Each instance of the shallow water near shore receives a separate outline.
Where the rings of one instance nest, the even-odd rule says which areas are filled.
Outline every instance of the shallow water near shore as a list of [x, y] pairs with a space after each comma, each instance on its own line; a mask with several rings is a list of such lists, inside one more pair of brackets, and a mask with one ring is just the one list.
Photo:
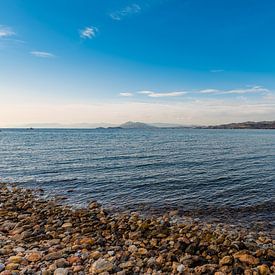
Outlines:
[[3, 129], [0, 133], [0, 182], [14, 183], [26, 187], [43, 189], [46, 197], [59, 195], [66, 197], [66, 203], [81, 206], [94, 199], [99, 200], [106, 207], [114, 209], [162, 212], [172, 209], [184, 214], [209, 220], [246, 224], [257, 223], [267, 223], [274, 226], [275, 216], [275, 130], [218, 130], [196, 129], [150, 129], [146, 130], [98, 129], [36, 129], [32, 130], [14, 129]]

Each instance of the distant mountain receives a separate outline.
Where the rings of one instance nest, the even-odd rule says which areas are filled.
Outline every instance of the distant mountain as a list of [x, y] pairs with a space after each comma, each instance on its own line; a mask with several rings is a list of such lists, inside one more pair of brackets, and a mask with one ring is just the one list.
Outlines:
[[127, 122], [122, 124], [118, 127], [125, 129], [147, 129], [158, 128], [152, 125], [140, 122], [135, 122], [129, 121]]
[[265, 121], [257, 122], [247, 121], [249, 122], [235, 123], [225, 124], [213, 126], [204, 127], [206, 128], [215, 129], [275, 129], [275, 121]]
[[189, 128], [192, 126], [186, 126], [178, 124], [168, 123], [149, 123], [135, 122], [129, 121], [121, 125], [117, 124], [105, 123], [72, 123], [68, 124], [58, 123], [32, 123], [17, 125], [13, 125], [10, 127], [15, 128], [63, 128], [67, 129], [72, 128], [81, 128], [86, 129], [84, 128], [90, 129], [88, 128], [105, 129], [122, 129], [120, 128], [129, 129], [136, 128], [140, 129], [149, 128]]

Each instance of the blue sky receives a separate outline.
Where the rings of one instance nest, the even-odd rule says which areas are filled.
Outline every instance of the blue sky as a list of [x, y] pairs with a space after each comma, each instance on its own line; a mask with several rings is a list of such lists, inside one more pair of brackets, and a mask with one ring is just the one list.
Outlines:
[[275, 35], [275, 2], [271, 0], [262, 1], [258, 0], [145, 0], [136, 1], [50, 0], [8, 0], [0, 3], [0, 126], [9, 126], [27, 123], [58, 122], [62, 123], [97, 122], [121, 123], [127, 120], [138, 120], [148, 122], [166, 122], [186, 124], [213, 124], [233, 121], [275, 119]]

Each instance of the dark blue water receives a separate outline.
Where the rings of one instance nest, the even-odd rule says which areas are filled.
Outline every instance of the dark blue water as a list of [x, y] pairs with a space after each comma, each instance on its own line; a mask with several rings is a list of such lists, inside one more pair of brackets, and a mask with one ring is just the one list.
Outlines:
[[[233, 217], [274, 221], [275, 183], [275, 130], [227, 130], [181, 129], [127, 130], [111, 129], [71, 130], [38, 129], [32, 130], [11, 130], [5, 129], [0, 132], [0, 181], [20, 183], [28, 187], [44, 188], [46, 195], [64, 195], [68, 197], [68, 202], [77, 205], [85, 204], [93, 199], [99, 200], [106, 206], [127, 209], [152, 209], [157, 210], [178, 209], [187, 214], [221, 217], [224, 212], [226, 217], [233, 213]], [[242, 212], [242, 217], [238, 216]]]

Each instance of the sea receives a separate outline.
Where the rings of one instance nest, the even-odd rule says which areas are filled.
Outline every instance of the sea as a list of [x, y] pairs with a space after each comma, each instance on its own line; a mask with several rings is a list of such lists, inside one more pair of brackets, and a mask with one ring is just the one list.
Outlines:
[[178, 128], [170, 129], [156, 128], [153, 129], [1, 129], [0, 134], [0, 183], [14, 183], [19, 186], [39, 190], [45, 198], [57, 198], [75, 207], [82, 207], [95, 199], [111, 211], [139, 211], [145, 213], [160, 214], [175, 209], [181, 215], [203, 220], [251, 226], [275, 227], [275, 130], [198, 129]]

